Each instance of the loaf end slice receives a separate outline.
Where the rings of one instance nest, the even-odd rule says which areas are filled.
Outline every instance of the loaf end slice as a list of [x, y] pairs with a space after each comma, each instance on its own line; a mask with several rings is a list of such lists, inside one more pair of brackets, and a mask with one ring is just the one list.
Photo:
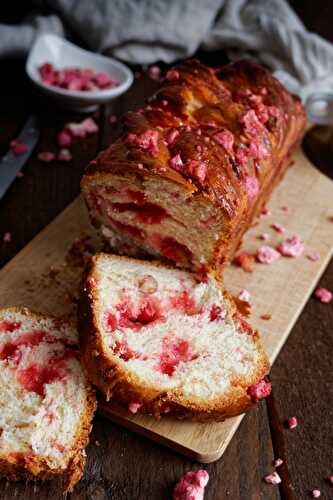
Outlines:
[[9, 308], [0, 310], [0, 475], [11, 480], [41, 480], [51, 479], [57, 476], [66, 476], [66, 491], [71, 491], [82, 475], [85, 455], [84, 449], [88, 442], [92, 419], [96, 406], [95, 393], [87, 379], [79, 358], [77, 331], [67, 322], [48, 316], [32, 312], [25, 308]]
[[107, 397], [128, 407], [133, 414], [138, 411], [152, 414], [158, 417], [168, 412], [183, 418], [219, 420], [242, 413], [270, 391], [270, 384], [265, 378], [269, 370], [269, 362], [261, 344], [258, 332], [252, 330], [236, 309], [232, 300], [222, 288], [220, 282], [210, 275], [201, 281], [192, 273], [130, 258], [104, 254], [99, 254], [91, 258], [85, 276], [79, 310], [79, 325], [82, 359], [91, 380]]

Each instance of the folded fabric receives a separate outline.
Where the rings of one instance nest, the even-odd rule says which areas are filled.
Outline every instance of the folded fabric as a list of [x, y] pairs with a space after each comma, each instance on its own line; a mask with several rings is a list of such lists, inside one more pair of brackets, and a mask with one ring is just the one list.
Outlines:
[[[192, 55], [199, 48], [206, 50], [225, 49], [232, 60], [245, 56], [254, 58], [270, 67], [289, 90], [300, 95], [304, 101], [313, 93], [320, 91], [328, 92], [333, 86], [333, 45], [315, 34], [308, 31], [285, 0], [77, 0], [35, 0], [36, 14], [17, 26], [0, 25], [0, 57], [15, 57], [25, 55], [39, 32], [51, 32], [72, 37], [76, 42], [94, 51], [105, 52], [129, 63], [150, 64], [159, 61], [169, 63]], [[37, 14], [42, 10], [50, 13], [45, 17]]]

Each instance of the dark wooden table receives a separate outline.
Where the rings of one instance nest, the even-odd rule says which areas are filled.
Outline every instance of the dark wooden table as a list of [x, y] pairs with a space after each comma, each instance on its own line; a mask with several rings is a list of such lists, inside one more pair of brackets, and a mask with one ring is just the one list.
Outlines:
[[[273, 368], [271, 377], [274, 385], [273, 396], [250, 412], [243, 421], [222, 459], [205, 467], [211, 475], [205, 499], [210, 500], [244, 500], [289, 498], [300, 499], [309, 498], [311, 489], [316, 488], [322, 490], [322, 498], [333, 498], [333, 487], [324, 479], [333, 474], [332, 446], [333, 394], [332, 347], [333, 306], [322, 304], [312, 298], [308, 303]], [[22, 61], [2, 63], [0, 127], [0, 155], [4, 153], [31, 111], [37, 111], [41, 124], [41, 139], [35, 153], [24, 169], [24, 177], [17, 179], [0, 204], [0, 238], [7, 230], [12, 233], [12, 243], [0, 243], [0, 265], [4, 264], [22, 248], [79, 193], [79, 182], [84, 167], [102, 146], [108, 143], [117, 132], [117, 125], [110, 125], [108, 118], [110, 114], [120, 115], [130, 108], [138, 107], [157, 85], [145, 75], [138, 79], [128, 93], [106, 110], [106, 114], [95, 116], [102, 126], [99, 136], [90, 136], [87, 141], [77, 141], [73, 147], [74, 160], [71, 164], [63, 163], [43, 164], [36, 160], [37, 151], [55, 150], [57, 133], [65, 122], [84, 118], [78, 114], [61, 110], [34, 93], [26, 80]], [[187, 470], [201, 466], [97, 416], [87, 453], [87, 463], [83, 479], [68, 498], [74, 499], [153, 500], [169, 499], [176, 480]], [[292, 2], [307, 27], [332, 40], [333, 7], [331, 2], [320, 0], [314, 1]], [[22, 483], [13, 484], [2, 480], [0, 499], [63, 499], [60, 481], [34, 485]], [[278, 456], [285, 460], [286, 466], [279, 468], [283, 481], [279, 487], [264, 484], [262, 477], [272, 470], [272, 458]], [[332, 261], [318, 285], [333, 289], [333, 265]], [[300, 425], [294, 430], [287, 430], [282, 423], [293, 414], [297, 416]], [[202, 57], [216, 66], [226, 60], [221, 52]]]

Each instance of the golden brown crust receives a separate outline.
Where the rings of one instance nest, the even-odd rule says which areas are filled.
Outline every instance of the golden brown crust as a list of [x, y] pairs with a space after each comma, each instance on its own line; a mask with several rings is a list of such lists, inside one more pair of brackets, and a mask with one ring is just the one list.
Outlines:
[[[5, 477], [10, 480], [48, 480], [60, 476], [66, 476], [65, 487], [65, 492], [71, 492], [76, 484], [82, 476], [85, 461], [84, 458], [84, 450], [88, 443], [92, 425], [92, 420], [97, 407], [96, 393], [88, 381], [85, 388], [86, 398], [85, 411], [81, 420], [80, 427], [77, 431], [73, 445], [67, 454], [66, 461], [66, 468], [61, 468], [51, 469], [45, 459], [34, 455], [16, 454], [0, 457], [0, 476]], [[9, 307], [0, 310], [0, 316], [10, 312], [23, 315], [36, 320], [46, 319], [51, 320], [58, 326], [68, 324], [64, 320], [44, 314], [36, 312], [24, 307]]]
[[[215, 248], [213, 257], [206, 267], [220, 270], [225, 261], [230, 260], [242, 236], [267, 199], [289, 163], [289, 157], [302, 137], [306, 122], [304, 110], [299, 99], [290, 95], [278, 80], [273, 77], [269, 71], [251, 61], [239, 61], [215, 71], [196, 61], [190, 60], [182, 63], [169, 73], [177, 74], [176, 78], [167, 76], [160, 89], [144, 108], [126, 115], [122, 134], [117, 141], [100, 154], [87, 168], [81, 184], [84, 193], [89, 189], [89, 185], [93, 180], [102, 182], [108, 174], [133, 175], [140, 179], [144, 176], [158, 177], [166, 181], [180, 185], [188, 192], [188, 200], [194, 197], [219, 207], [225, 218], [223, 233], [218, 240], [213, 242]], [[158, 146], [156, 150], [137, 148], [130, 138], [147, 132], [158, 134]], [[246, 180], [250, 178], [258, 180], [259, 192], [253, 197], [248, 196]], [[205, 164], [206, 172], [204, 177], [198, 176], [188, 167], [193, 161]], [[175, 168], [170, 160], [180, 152], [185, 168]], [[215, 138], [218, 132], [228, 133], [233, 142], [232, 146], [226, 141], [219, 142]], [[172, 143], [167, 142], [171, 130], [179, 134]]]
[[[253, 401], [247, 393], [248, 386], [258, 383], [269, 371], [269, 362], [262, 348], [258, 332], [250, 331], [253, 337], [257, 347], [261, 354], [261, 362], [253, 376], [253, 380], [248, 385], [242, 385], [242, 381], [235, 381], [235, 385], [228, 394], [210, 401], [198, 400], [187, 400], [177, 390], [171, 391], [162, 391], [153, 386], [141, 382], [138, 377], [128, 373], [115, 356], [107, 352], [103, 345], [102, 338], [98, 324], [99, 307], [96, 290], [96, 284], [98, 280], [95, 264], [97, 259], [106, 254], [98, 254], [90, 258], [84, 275], [79, 306], [79, 337], [83, 363], [91, 380], [106, 397], [106, 400], [112, 399], [126, 406], [133, 402], [140, 402], [140, 412], [151, 414], [158, 418], [165, 413], [172, 414], [180, 418], [190, 418], [198, 420], [221, 420], [242, 413], [253, 405]], [[228, 302], [232, 316], [236, 313], [236, 309], [231, 298], [228, 293], [224, 291], [225, 298]], [[125, 261], [131, 262], [134, 260], [127, 257], [113, 256], [111, 257]], [[158, 261], [150, 264], [160, 267], [164, 267]]]

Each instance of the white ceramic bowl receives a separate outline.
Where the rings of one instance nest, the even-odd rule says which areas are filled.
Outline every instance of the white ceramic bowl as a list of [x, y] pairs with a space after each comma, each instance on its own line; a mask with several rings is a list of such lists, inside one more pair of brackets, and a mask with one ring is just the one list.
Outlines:
[[[122, 94], [129, 88], [133, 81], [133, 75], [131, 70], [125, 65], [111, 58], [100, 55], [80, 48], [64, 39], [52, 34], [40, 34], [36, 39], [30, 51], [26, 64], [26, 71], [29, 77], [36, 86], [44, 93], [57, 100], [65, 107], [83, 111], [91, 111], [95, 109], [100, 105], [108, 102]], [[53, 64], [56, 69], [63, 69], [67, 67], [92, 68], [99, 72], [107, 73], [114, 79], [121, 83], [113, 88], [94, 91], [74, 91], [48, 85], [43, 82], [39, 74], [38, 69], [41, 65], [48, 62]]]

